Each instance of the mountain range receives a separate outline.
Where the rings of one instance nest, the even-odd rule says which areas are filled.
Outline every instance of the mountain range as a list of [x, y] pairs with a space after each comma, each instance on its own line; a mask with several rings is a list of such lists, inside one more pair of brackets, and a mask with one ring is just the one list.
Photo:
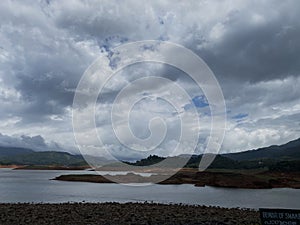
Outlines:
[[[281, 145], [274, 145], [267, 147], [235, 153], [222, 154], [217, 156], [209, 168], [245, 169], [250, 169], [262, 167], [270, 167], [279, 168], [287, 170], [300, 170], [299, 165], [300, 167], [300, 138]], [[86, 166], [87, 164], [82, 155], [76, 155], [65, 152], [52, 151], [38, 152], [31, 149], [14, 147], [0, 147], [0, 165], [43, 165], [50, 166], [48, 165], [65, 166]], [[143, 166], [159, 162], [164, 159], [164, 157], [154, 156], [149, 156], [148, 158], [136, 161], [135, 163], [127, 163], [132, 165]], [[203, 155], [193, 155], [187, 163], [186, 167], [197, 167]], [[187, 157], [185, 156], [177, 156], [180, 157]], [[104, 157], [102, 160], [105, 161]]]

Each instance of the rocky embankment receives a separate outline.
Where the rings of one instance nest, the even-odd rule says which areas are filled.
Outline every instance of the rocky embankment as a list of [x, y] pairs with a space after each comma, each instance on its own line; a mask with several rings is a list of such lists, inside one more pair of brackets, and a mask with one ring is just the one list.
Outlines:
[[149, 177], [143, 177], [139, 175], [131, 173], [124, 175], [107, 175], [103, 176], [99, 175], [82, 174], [78, 175], [64, 175], [54, 178], [55, 180], [84, 182], [107, 183], [146, 183], [173, 184], [193, 184], [196, 186], [212, 186], [219, 187], [240, 188], [261, 189], [274, 188], [300, 188], [300, 173], [284, 173], [264, 172], [248, 174], [250, 173], [224, 172], [200, 172], [196, 170], [188, 169], [184, 169], [169, 177], [168, 175], [152, 175]]
[[192, 224], [215, 225], [253, 225], [260, 224], [259, 219], [259, 212], [247, 209], [229, 209], [217, 207], [182, 205], [172, 205], [148, 203], [74, 203], [52, 204], [23, 204], [0, 204], [0, 224], [5, 225], [17, 224], [22, 225], [22, 224], [41, 225], [45, 224], [50, 225], [57, 225], [106, 224], [159, 224]]

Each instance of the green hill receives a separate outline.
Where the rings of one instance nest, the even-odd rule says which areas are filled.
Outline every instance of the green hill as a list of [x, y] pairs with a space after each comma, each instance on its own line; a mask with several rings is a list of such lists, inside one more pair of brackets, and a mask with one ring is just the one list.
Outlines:
[[11, 158], [10, 159], [13, 164], [30, 165], [55, 165], [74, 166], [79, 166], [86, 165], [86, 164], [82, 156], [78, 155], [73, 155], [69, 153], [65, 152], [45, 151], [47, 152], [35, 152], [28, 154], [22, 155], [18, 155]]
[[[243, 152], [217, 155], [212, 163], [207, 169], [222, 169], [237, 170], [260, 169], [266, 169], [274, 171], [300, 171], [300, 139], [298, 139], [279, 146], [273, 146], [262, 148], [255, 150], [251, 150]], [[136, 166], [146, 166], [153, 165], [165, 159], [164, 157], [160, 157], [155, 155], [151, 155], [144, 159], [139, 160], [133, 163], [125, 162], [128, 164]], [[190, 158], [184, 167], [191, 168], [198, 168], [202, 155], [182, 155], [181, 157], [185, 158], [190, 157]]]
[[263, 148], [261, 148], [254, 150], [250, 150], [242, 152], [235, 153], [223, 154], [223, 156], [225, 156], [234, 160], [240, 161], [249, 160], [262, 160], [266, 159], [281, 160], [300, 160], [300, 139], [297, 139], [282, 145], [275, 145]]
[[0, 158], [6, 157], [17, 156], [15, 155], [29, 154], [34, 152], [33, 150], [25, 148], [11, 147], [1, 147], [0, 145]]
[[20, 165], [48, 165], [71, 166], [81, 166], [86, 165], [85, 161], [81, 155], [73, 155], [69, 153], [65, 152], [50, 151], [40, 152], [36, 152], [30, 149], [20, 148], [14, 148], [0, 147], [0, 164], [5, 165], [9, 165], [13, 164]]

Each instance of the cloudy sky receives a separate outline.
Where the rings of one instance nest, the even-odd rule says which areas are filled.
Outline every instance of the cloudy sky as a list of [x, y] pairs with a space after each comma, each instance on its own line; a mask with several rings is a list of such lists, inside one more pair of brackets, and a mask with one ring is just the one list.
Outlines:
[[[232, 152], [250, 149], [276, 144], [281, 144], [300, 137], [300, 22], [299, 18], [300, 4], [299, 0], [275, 1], [237, 1], [232, 0], [216, 1], [130, 1], [81, 1], [77, 0], [67, 1], [50, 0], [40, 1], [9, 1], [3, 0], [0, 5], [0, 145], [29, 147], [38, 150], [59, 150], [78, 152], [75, 142], [72, 125], [72, 107], [75, 90], [79, 81], [87, 67], [99, 56], [105, 54], [109, 55], [111, 49], [122, 44], [142, 40], [157, 40], [174, 42], [189, 48], [203, 59], [215, 74], [223, 91], [227, 109], [227, 127], [222, 152]], [[185, 74], [169, 66], [145, 63], [124, 69], [110, 82], [97, 106], [97, 121], [98, 131], [114, 152], [128, 158], [140, 155], [134, 152], [128, 153], [123, 148], [106, 128], [111, 124], [109, 110], [117, 93], [129, 83], [140, 77], [157, 76], [166, 77], [182, 87], [189, 93], [199, 113], [201, 124], [204, 128], [200, 136], [198, 149], [200, 152], [207, 141], [205, 130], [206, 122], [210, 119], [209, 108], [205, 98]], [[178, 135], [178, 120], [172, 116], [172, 107], [164, 102], [150, 97], [134, 106], [131, 122], [132, 129], [136, 136], [142, 138], [149, 136], [148, 121], [155, 116], [160, 115], [169, 119], [167, 141], [157, 149], [157, 153], [163, 155], [172, 154]], [[155, 82], [152, 89], [161, 93], [166, 89]], [[188, 103], [183, 108], [188, 111]]]

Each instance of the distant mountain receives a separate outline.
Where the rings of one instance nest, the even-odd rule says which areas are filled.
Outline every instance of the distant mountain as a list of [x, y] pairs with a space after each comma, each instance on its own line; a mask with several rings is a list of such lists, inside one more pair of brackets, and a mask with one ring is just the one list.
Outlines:
[[112, 162], [112, 160], [108, 160], [103, 157], [97, 157], [85, 155], [85, 157], [78, 155], [71, 154], [67, 152], [51, 151], [47, 151], [39, 152], [29, 149], [24, 148], [6, 147], [0, 147], [0, 165], [13, 165], [11, 164], [20, 165], [39, 165], [48, 166], [52, 165], [61, 166], [86, 166], [87, 164], [85, 160], [86, 159], [91, 162], [95, 165], [101, 165]]
[[261, 160], [265, 159], [282, 160], [300, 160], [300, 137], [299, 139], [291, 141], [285, 144], [281, 145], [274, 145], [267, 147], [261, 148], [254, 150], [250, 150], [242, 152], [235, 153], [223, 154], [223, 156], [225, 156], [231, 159], [239, 161], [252, 160]]
[[87, 164], [81, 155], [73, 155], [69, 153], [65, 152], [49, 151], [41, 152], [37, 152], [30, 149], [20, 148], [12, 148], [0, 147], [0, 164], [6, 164], [29, 165], [53, 165], [76, 166], [81, 166]]
[[29, 154], [34, 152], [33, 150], [25, 148], [11, 147], [1, 147], [0, 145], [0, 158], [6, 157], [17, 156], [15, 155]]
[[73, 155], [69, 153], [65, 152], [47, 151], [45, 152], [34, 152], [29, 154], [21, 155], [17, 155], [13, 157], [10, 158], [10, 161], [14, 163], [12, 164], [33, 165], [54, 165], [75, 166], [80, 166], [87, 165], [87, 164], [81, 155]]

